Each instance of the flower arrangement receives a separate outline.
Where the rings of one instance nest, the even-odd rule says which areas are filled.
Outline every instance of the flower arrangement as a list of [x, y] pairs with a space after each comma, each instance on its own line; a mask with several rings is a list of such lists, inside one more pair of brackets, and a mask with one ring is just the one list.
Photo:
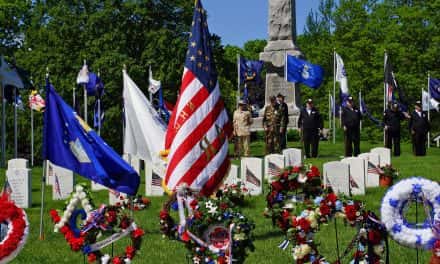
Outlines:
[[8, 231], [5, 237], [0, 242], [0, 263], [7, 263], [16, 257], [16, 256], [21, 250], [25, 244], [29, 233], [29, 225], [25, 211], [21, 208], [17, 207], [5, 194], [0, 197], [0, 223], [6, 224], [8, 227]]
[[[115, 264], [130, 263], [140, 248], [144, 231], [136, 226], [135, 221], [125, 214], [120, 206], [110, 206], [102, 205], [96, 210], [92, 210], [88, 213], [86, 209], [76, 209], [77, 199], [81, 200], [81, 202], [86, 201], [84, 204], [91, 206], [90, 202], [91, 200], [88, 196], [84, 197], [80, 194], [88, 193], [87, 189], [81, 185], [76, 185], [76, 191], [66, 207], [74, 206], [74, 208], [66, 208], [61, 218], [56, 210], [50, 210], [51, 219], [55, 224], [55, 231], [61, 232], [70, 246], [71, 250], [76, 252], [81, 251], [87, 255], [88, 263], [95, 263], [106, 264], [111, 263]], [[114, 257], [101, 253], [101, 249], [119, 239], [129, 235], [131, 238], [131, 245], [127, 246], [124, 253]], [[77, 226], [77, 220], [78, 216], [84, 220], [80, 230]], [[97, 238], [106, 235], [110, 237], [98, 242]]]
[[219, 190], [217, 192], [216, 196], [220, 199], [231, 202], [232, 203], [236, 205], [243, 205], [245, 196], [249, 194], [249, 191], [241, 181], [238, 181], [237, 184], [226, 184]]
[[184, 220], [187, 224], [184, 226], [180, 225], [176, 226], [174, 221], [167, 206], [176, 207], [175, 202], [168, 202], [164, 208], [160, 213], [161, 227], [162, 232], [168, 237], [177, 238], [185, 244], [190, 253], [193, 264], [226, 264], [232, 257], [235, 263], [243, 263], [247, 256], [248, 252], [254, 250], [252, 231], [255, 227], [253, 222], [248, 219], [235, 208], [231, 202], [224, 200], [218, 200], [203, 198], [194, 198], [187, 200], [187, 204], [192, 213]]
[[125, 208], [129, 209], [133, 209], [134, 211], [138, 211], [146, 209], [151, 205], [151, 199], [150, 201], [147, 197], [143, 197], [140, 195], [135, 196], [132, 201], [125, 196], [121, 195], [119, 198], [121, 202], [117, 202], [116, 205], [122, 207], [122, 209], [126, 209]]
[[380, 185], [381, 186], [387, 187], [392, 185], [394, 180], [397, 180], [399, 177], [399, 173], [397, 169], [392, 167], [391, 165], [385, 165], [380, 168], [381, 170], [379, 175]]

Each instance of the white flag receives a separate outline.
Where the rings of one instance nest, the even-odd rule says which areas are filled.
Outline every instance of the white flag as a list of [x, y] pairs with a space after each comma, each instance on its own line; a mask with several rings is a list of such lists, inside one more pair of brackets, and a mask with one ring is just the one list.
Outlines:
[[89, 74], [88, 67], [85, 63], [82, 68], [79, 72], [77, 78], [77, 84], [87, 84], [89, 81], [89, 77], [88, 72]]
[[161, 82], [157, 80], [154, 80], [152, 74], [151, 67], [149, 70], [149, 87], [148, 89], [150, 93], [155, 94], [161, 87]]
[[422, 93], [422, 107], [423, 111], [434, 110], [440, 111], [439, 110], [439, 105], [440, 103], [433, 98], [430, 98], [428, 92], [427, 92], [423, 90]]
[[0, 82], [1, 82], [3, 86], [10, 85], [16, 87], [20, 89], [24, 88], [24, 86], [23, 82], [14, 68], [13, 70], [6, 61], [5, 61], [3, 56], [2, 55], [0, 62]]
[[153, 165], [157, 166], [161, 164], [160, 151], [164, 150], [164, 142], [166, 130], [166, 125], [162, 120], [159, 115], [142, 92], [124, 70], [123, 73], [123, 79], [124, 83], [123, 96], [125, 112], [125, 122], [124, 153], [134, 155]]
[[342, 93], [345, 94], [349, 94], [348, 87], [348, 81], [346, 72], [343, 60], [342, 59], [339, 54], [336, 53], [336, 61], [337, 65], [336, 74], [336, 81], [340, 83], [340, 88]]

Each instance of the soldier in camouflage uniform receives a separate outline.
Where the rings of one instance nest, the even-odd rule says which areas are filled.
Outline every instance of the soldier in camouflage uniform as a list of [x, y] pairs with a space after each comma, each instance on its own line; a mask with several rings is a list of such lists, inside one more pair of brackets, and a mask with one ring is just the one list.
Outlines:
[[286, 129], [285, 124], [287, 123], [284, 121], [285, 117], [281, 111], [279, 111], [276, 100], [276, 99], [273, 95], [270, 99], [270, 105], [266, 106], [264, 113], [263, 120], [263, 126], [265, 130], [266, 134], [266, 154], [275, 153], [280, 153], [280, 146], [279, 142], [280, 136], [280, 131]]

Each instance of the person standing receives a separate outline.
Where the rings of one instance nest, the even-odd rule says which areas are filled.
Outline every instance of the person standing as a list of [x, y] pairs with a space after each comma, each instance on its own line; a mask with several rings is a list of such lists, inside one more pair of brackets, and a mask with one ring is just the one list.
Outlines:
[[[312, 99], [307, 99], [305, 108], [301, 109], [298, 121], [298, 126], [301, 132], [303, 141], [305, 154], [307, 158], [316, 158], [318, 154], [318, 149], [320, 137], [320, 133], [323, 128], [323, 120], [321, 115], [319, 111], [314, 107]], [[310, 152], [310, 145], [311, 147], [311, 155]]]
[[362, 118], [359, 110], [354, 104], [353, 97], [349, 96], [346, 102], [346, 106], [342, 107], [342, 116], [341, 116], [345, 137], [344, 144], [345, 142], [345, 157], [351, 157], [354, 153], [354, 157], [360, 154], [360, 122]]
[[400, 156], [400, 142], [401, 136], [400, 131], [401, 125], [401, 121], [405, 119], [405, 116], [403, 112], [399, 111], [398, 102], [393, 102], [390, 108], [385, 111], [383, 120], [384, 124], [385, 134], [385, 147], [391, 149], [392, 149], [394, 144], [394, 156]]
[[279, 134], [281, 126], [280, 125], [283, 118], [281, 113], [278, 108], [275, 96], [270, 96], [270, 104], [265, 107], [263, 119], [263, 128], [265, 129], [266, 137], [266, 154], [275, 153], [280, 153]]
[[287, 145], [287, 140], [286, 135], [287, 131], [287, 127], [289, 120], [288, 107], [284, 100], [285, 98], [280, 92], [277, 96], [278, 108], [279, 111], [282, 116], [282, 118], [280, 122], [280, 140], [279, 138], [280, 145], [280, 149], [281, 151], [285, 149]]
[[430, 129], [430, 124], [427, 117], [427, 113], [422, 111], [421, 102], [417, 101], [415, 104], [415, 109], [411, 115], [411, 120], [410, 118], [409, 126], [412, 138], [413, 150], [414, 155], [419, 156], [426, 156], [426, 148], [427, 134]]
[[252, 119], [250, 111], [248, 111], [246, 102], [240, 99], [238, 109], [234, 111], [233, 118], [233, 123], [234, 129], [233, 133], [235, 137], [237, 143], [236, 154], [237, 158], [242, 156], [240, 155], [249, 156], [250, 150], [249, 152], [250, 134], [250, 126], [252, 123]]

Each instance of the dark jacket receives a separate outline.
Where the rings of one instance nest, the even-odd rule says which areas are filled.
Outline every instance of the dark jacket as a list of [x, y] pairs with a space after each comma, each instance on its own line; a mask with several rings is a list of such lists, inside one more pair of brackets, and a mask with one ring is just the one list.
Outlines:
[[311, 110], [311, 114], [309, 115], [306, 108], [301, 109], [300, 115], [298, 121], [298, 127], [304, 129], [322, 129], [323, 127], [323, 120], [321, 115], [319, 111], [314, 107]]
[[411, 131], [414, 131], [419, 134], [426, 134], [430, 129], [430, 124], [427, 117], [427, 113], [425, 112], [421, 112], [421, 116], [415, 111], [414, 110], [411, 114], [411, 118], [409, 123], [409, 127]]
[[278, 109], [281, 113], [283, 116], [281, 127], [287, 128], [287, 126], [289, 122], [288, 105], [284, 102], [278, 105]]
[[342, 117], [341, 115], [342, 121], [342, 125], [348, 128], [349, 129], [356, 129], [360, 128], [360, 122], [362, 118], [361, 113], [357, 107], [353, 107], [353, 109], [351, 109], [347, 107], [343, 107], [342, 110]]
[[405, 119], [405, 117], [401, 111], [394, 111], [390, 109], [387, 109], [384, 114], [383, 123], [390, 128], [387, 128], [391, 131], [395, 132], [399, 132], [400, 130], [400, 125], [401, 121]]

